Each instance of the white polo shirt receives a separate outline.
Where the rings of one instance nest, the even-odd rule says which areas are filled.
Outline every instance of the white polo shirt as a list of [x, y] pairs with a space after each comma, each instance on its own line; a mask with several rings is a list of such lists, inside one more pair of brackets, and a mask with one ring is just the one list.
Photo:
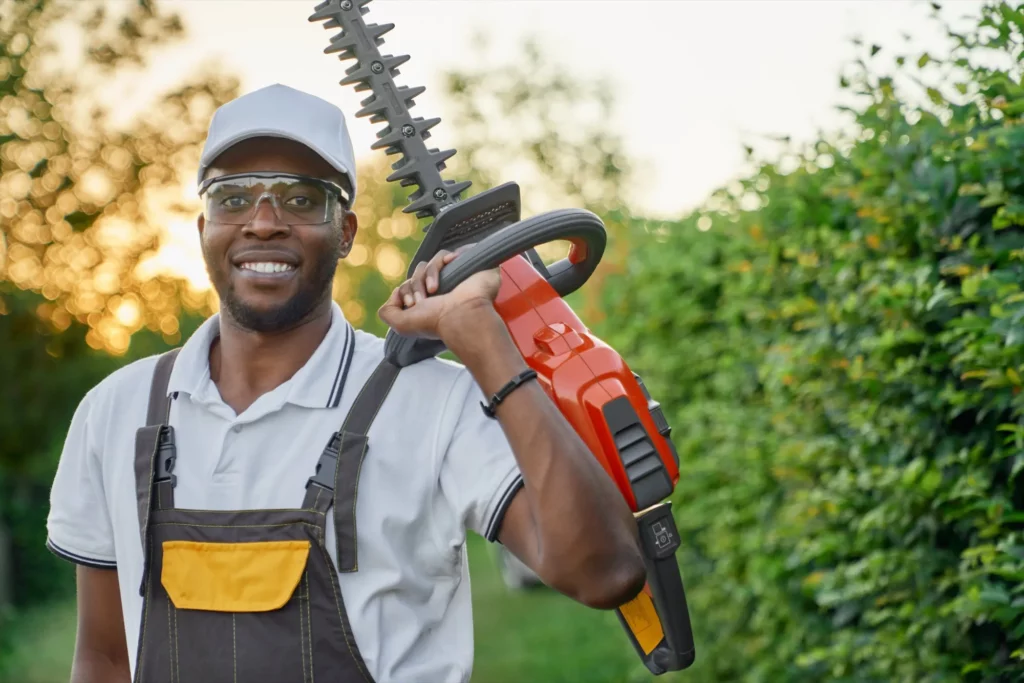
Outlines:
[[[368, 433], [370, 449], [362, 466], [357, 504], [359, 572], [339, 574], [340, 587], [359, 648], [376, 681], [462, 683], [470, 680], [474, 648], [468, 564], [464, 549], [467, 528], [493, 540], [501, 516], [523, 479], [500, 425], [481, 411], [482, 392], [463, 365], [433, 358], [403, 369]], [[308, 362], [294, 376], [238, 415], [222, 400], [209, 374], [208, 349], [218, 330], [218, 316], [213, 316], [182, 346], [168, 386], [173, 398], [170, 417], [177, 439], [175, 506], [196, 509], [244, 509], [301, 507], [307, 482], [330, 435], [338, 430], [357, 392], [383, 357], [384, 339], [352, 328], [335, 303], [330, 331]], [[144, 424], [156, 356], [132, 363], [111, 374], [84, 397], [72, 420], [52, 489], [47, 542], [52, 551], [74, 562], [117, 569], [133, 675], [142, 608], [139, 592], [143, 562], [135, 491], [134, 458], [136, 429]], [[333, 538], [333, 521], [328, 514], [328, 539]], [[335, 543], [326, 543], [335, 562]]]

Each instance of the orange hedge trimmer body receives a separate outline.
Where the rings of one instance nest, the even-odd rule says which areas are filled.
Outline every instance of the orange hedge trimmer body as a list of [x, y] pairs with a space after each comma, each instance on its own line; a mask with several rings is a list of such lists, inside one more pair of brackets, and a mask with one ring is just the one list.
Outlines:
[[[521, 220], [519, 186], [511, 182], [462, 200], [461, 195], [471, 183], [444, 180], [439, 173], [455, 151], [426, 148], [429, 132], [440, 120], [411, 117], [412, 100], [425, 89], [396, 86], [393, 79], [408, 56], [382, 55], [378, 49], [393, 24], [367, 25], [362, 19], [370, 0], [329, 0], [318, 5], [310, 19], [340, 30], [325, 52], [356, 60], [340, 83], [355, 85], [356, 91], [370, 91], [356, 117], [369, 116], [372, 123], [387, 122], [373, 147], [400, 157], [387, 180], [415, 187], [404, 211], [432, 219], [408, 270], [442, 250], [471, 245], [439, 273], [438, 294], [446, 293], [475, 272], [500, 266], [503, 281], [495, 305], [521, 354], [556, 407], [567, 419], [617, 486], [636, 518], [648, 573], [644, 591], [616, 612], [639, 656], [654, 674], [683, 669], [693, 664], [695, 653], [685, 595], [674, 553], [681, 543], [668, 500], [679, 477], [678, 455], [669, 437], [671, 432], [659, 405], [617, 352], [591, 333], [562, 298], [586, 283], [603, 254], [607, 233], [599, 218], [589, 211], [564, 209]], [[446, 350], [438, 341], [404, 338], [390, 330], [384, 351], [390, 361], [401, 367], [434, 356]], [[538, 245], [565, 239], [573, 245], [566, 259], [545, 265], [534, 250]]]
[[[645, 476], [657, 476], [659, 484], [670, 493], [678, 479], [678, 465], [671, 442], [666, 439], [651, 439], [646, 447], [637, 448], [645, 436], [665, 433], [667, 426], [656, 424], [651, 412], [650, 400], [638, 380], [617, 352], [590, 332], [573, 311], [526, 258], [517, 256], [501, 264], [502, 283], [495, 305], [528, 365], [535, 370], [544, 389], [618, 486], [633, 511], [640, 512], [637, 496], [631, 482]], [[605, 413], [609, 406], [618, 406], [621, 412], [636, 420], [643, 429], [627, 433], [614, 429]], [[632, 458], [625, 460], [620, 450], [632, 448]]]

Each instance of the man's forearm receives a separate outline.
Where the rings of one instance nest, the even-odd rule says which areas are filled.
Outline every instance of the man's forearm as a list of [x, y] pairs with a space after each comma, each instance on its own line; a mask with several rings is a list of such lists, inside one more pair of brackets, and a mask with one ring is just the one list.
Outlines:
[[[544, 572], [553, 582], [568, 582], [571, 592], [589, 595], [582, 601], [594, 604], [621, 601], [623, 594], [635, 594], [643, 584], [643, 564], [637, 541], [636, 525], [629, 508], [609, 476], [537, 382], [528, 382], [507, 396], [496, 412], [523, 474], [525, 491], [536, 523], [539, 560]], [[460, 357], [488, 398], [527, 366], [497, 313], [486, 310], [476, 317], [472, 329], [449, 342], [449, 348]]]
[[126, 644], [120, 597], [119, 579], [117, 570], [95, 569], [81, 565], [76, 568], [77, 608], [77, 622], [76, 637], [71, 669], [70, 683], [130, 683], [131, 678], [128, 648]]

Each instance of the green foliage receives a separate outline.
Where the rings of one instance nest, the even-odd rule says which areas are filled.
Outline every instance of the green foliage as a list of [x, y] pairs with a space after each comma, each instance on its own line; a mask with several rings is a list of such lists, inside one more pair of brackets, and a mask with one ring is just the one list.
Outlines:
[[1003, 3], [980, 6], [981, 22], [961, 35], [950, 31], [950, 56], [896, 54], [888, 70], [889, 50], [871, 45], [842, 83], [856, 96], [854, 135], [817, 141], [775, 162], [760, 162], [752, 175], [714, 196], [702, 210], [675, 224], [635, 223], [636, 241], [648, 240], [604, 287], [608, 320], [599, 328], [668, 408], [683, 466], [675, 503], [685, 549], [679, 553], [697, 636], [698, 662], [680, 681], [801, 681], [1024, 681], [1024, 246], [1024, 93], [1019, 62], [1024, 45], [1022, 8]]
[[[120, 131], [109, 122], [109, 104], [97, 100], [94, 89], [114, 75], [144, 68], [153, 49], [181, 38], [183, 28], [175, 16], [162, 13], [149, 2], [113, 3], [102, 0], [0, 0], [0, 245], [0, 375], [7, 379], [0, 388], [0, 525], [10, 538], [6, 558], [11, 605], [0, 604], [0, 671], [7, 637], [15, 628], [13, 619], [35, 603], [68, 595], [73, 588], [71, 567], [50, 554], [44, 547], [50, 485], [70, 418], [85, 392], [121, 364], [169, 348], [199, 322], [189, 311], [203, 302], [189, 300], [182, 282], [147, 275], [142, 267], [158, 245], [161, 226], [144, 207], [160, 203], [161, 191], [172, 196], [179, 164], [197, 155], [209, 107], [231, 96], [235, 84], [208, 72], [154, 102], [130, 128]], [[81, 49], [64, 50], [80, 38]]]
[[0, 277], [53, 303], [39, 312], [61, 330], [75, 321], [89, 326], [89, 345], [119, 354], [126, 352], [131, 334], [140, 329], [163, 330], [170, 344], [180, 340], [174, 321], [186, 302], [193, 309], [203, 304], [174, 278], [154, 279], [149, 260], [156, 252], [165, 223], [179, 207], [174, 197], [184, 170], [195, 168], [209, 115], [215, 106], [235, 95], [235, 80], [213, 72], [201, 72], [172, 92], [163, 93], [125, 128], [110, 121], [118, 106], [104, 97], [104, 88], [119, 78], [140, 78], [154, 50], [184, 37], [178, 17], [160, 11], [148, 0], [120, 4], [102, 0], [36, 0], [32, 2], [0, 1], [0, 186], [0, 209], [5, 249], [0, 252]]

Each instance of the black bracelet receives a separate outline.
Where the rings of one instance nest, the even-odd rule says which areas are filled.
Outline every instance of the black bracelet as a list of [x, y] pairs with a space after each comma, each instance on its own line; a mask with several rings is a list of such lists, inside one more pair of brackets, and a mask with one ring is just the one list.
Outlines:
[[519, 374], [495, 393], [491, 399], [489, 405], [481, 403], [481, 407], [486, 415], [491, 418], [495, 418], [495, 412], [498, 405], [513, 391], [528, 380], [537, 377], [536, 371], [532, 369], [528, 369]]

